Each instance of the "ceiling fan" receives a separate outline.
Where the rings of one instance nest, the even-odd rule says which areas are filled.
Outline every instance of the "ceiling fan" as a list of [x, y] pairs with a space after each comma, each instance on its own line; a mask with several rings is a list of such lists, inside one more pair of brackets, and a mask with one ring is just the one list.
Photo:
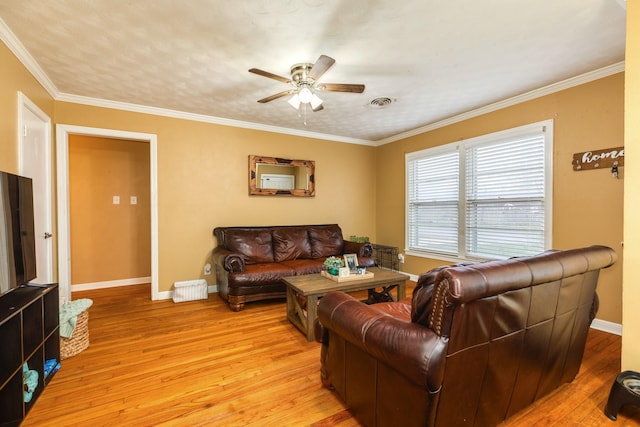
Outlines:
[[362, 93], [366, 87], [361, 84], [319, 83], [319, 78], [334, 65], [335, 60], [329, 56], [321, 55], [314, 64], [306, 63], [302, 63], [293, 65], [290, 70], [291, 74], [291, 78], [284, 77], [265, 71], [255, 68], [248, 69], [249, 72], [280, 81], [289, 84], [291, 88], [265, 98], [258, 100], [259, 103], [266, 103], [285, 96], [293, 94], [288, 103], [298, 110], [302, 105], [310, 104], [312, 111], [318, 111], [323, 109], [322, 102], [323, 102], [317, 94], [319, 92], [341, 92]]

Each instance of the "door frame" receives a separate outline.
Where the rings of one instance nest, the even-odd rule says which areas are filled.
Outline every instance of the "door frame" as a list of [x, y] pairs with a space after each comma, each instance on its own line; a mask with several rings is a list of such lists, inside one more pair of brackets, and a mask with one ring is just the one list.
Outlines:
[[58, 220], [58, 271], [60, 292], [71, 300], [71, 279], [69, 199], [69, 159], [68, 148], [70, 135], [81, 135], [148, 142], [150, 153], [150, 199], [151, 221], [151, 300], [160, 300], [158, 276], [158, 225], [157, 180], [157, 135], [144, 133], [61, 124], [56, 124], [57, 192]]
[[[52, 214], [53, 210], [52, 197], [53, 190], [52, 179], [52, 141], [51, 118], [23, 93], [18, 90], [18, 106], [17, 110], [18, 114], [17, 120], [18, 132], [18, 167], [20, 175], [25, 173], [25, 155], [24, 157], [26, 121], [24, 116], [25, 110], [30, 111], [41, 123], [44, 127], [44, 140], [42, 149], [44, 153], [44, 175], [47, 183], [44, 196], [45, 220], [44, 229], [51, 233], [53, 229], [53, 221]], [[54, 281], [54, 275], [53, 268], [54, 260], [53, 241], [46, 245], [47, 258], [45, 264], [46, 271], [44, 281]]]

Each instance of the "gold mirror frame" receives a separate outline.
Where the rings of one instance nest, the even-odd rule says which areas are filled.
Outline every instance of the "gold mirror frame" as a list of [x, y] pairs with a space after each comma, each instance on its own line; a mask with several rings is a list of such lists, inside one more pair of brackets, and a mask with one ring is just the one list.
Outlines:
[[[304, 197], [315, 197], [315, 161], [307, 160], [296, 160], [254, 155], [249, 155], [249, 195], [267, 195], [272, 196], [276, 195]], [[287, 170], [291, 169], [297, 171], [284, 175], [294, 175], [294, 189], [262, 188], [260, 181], [261, 171], [258, 169], [266, 169], [270, 167], [287, 167]], [[306, 179], [302, 179], [303, 175]]]

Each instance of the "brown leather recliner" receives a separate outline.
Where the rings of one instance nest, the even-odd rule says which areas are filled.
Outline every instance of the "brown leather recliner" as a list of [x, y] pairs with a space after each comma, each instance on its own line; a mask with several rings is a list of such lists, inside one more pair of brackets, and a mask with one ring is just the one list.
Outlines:
[[322, 343], [321, 374], [324, 385], [334, 389], [358, 419], [368, 426], [491, 426], [497, 424], [563, 384], [574, 380], [582, 361], [588, 330], [597, 308], [596, 287], [600, 269], [610, 266], [617, 260], [616, 253], [609, 247], [594, 246], [586, 248], [548, 252], [535, 256], [440, 268], [420, 276], [410, 304], [401, 302], [384, 303], [368, 306], [343, 293], [328, 293], [319, 303], [315, 337]]
[[246, 227], [215, 227], [213, 233], [217, 240], [217, 245], [212, 252], [212, 262], [215, 268], [217, 286], [219, 295], [227, 301], [232, 311], [239, 311], [243, 309], [246, 302], [286, 297], [286, 289], [281, 277], [318, 273], [322, 270], [323, 263], [327, 257], [353, 253], [357, 255], [359, 264], [369, 267], [375, 265], [372, 255], [372, 244], [344, 240], [341, 228], [336, 224], [313, 225]]

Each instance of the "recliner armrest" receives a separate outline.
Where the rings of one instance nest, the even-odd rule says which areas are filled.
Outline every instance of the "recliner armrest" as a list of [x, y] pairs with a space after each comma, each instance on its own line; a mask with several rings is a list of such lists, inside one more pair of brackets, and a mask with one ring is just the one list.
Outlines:
[[[359, 301], [347, 294], [340, 292], [330, 292], [321, 299], [318, 308], [318, 318], [324, 328], [339, 335], [366, 353], [392, 367], [414, 383], [431, 391], [437, 390], [441, 385], [444, 368], [446, 341], [430, 329], [421, 325], [395, 318]], [[316, 327], [316, 331], [322, 330]]]

